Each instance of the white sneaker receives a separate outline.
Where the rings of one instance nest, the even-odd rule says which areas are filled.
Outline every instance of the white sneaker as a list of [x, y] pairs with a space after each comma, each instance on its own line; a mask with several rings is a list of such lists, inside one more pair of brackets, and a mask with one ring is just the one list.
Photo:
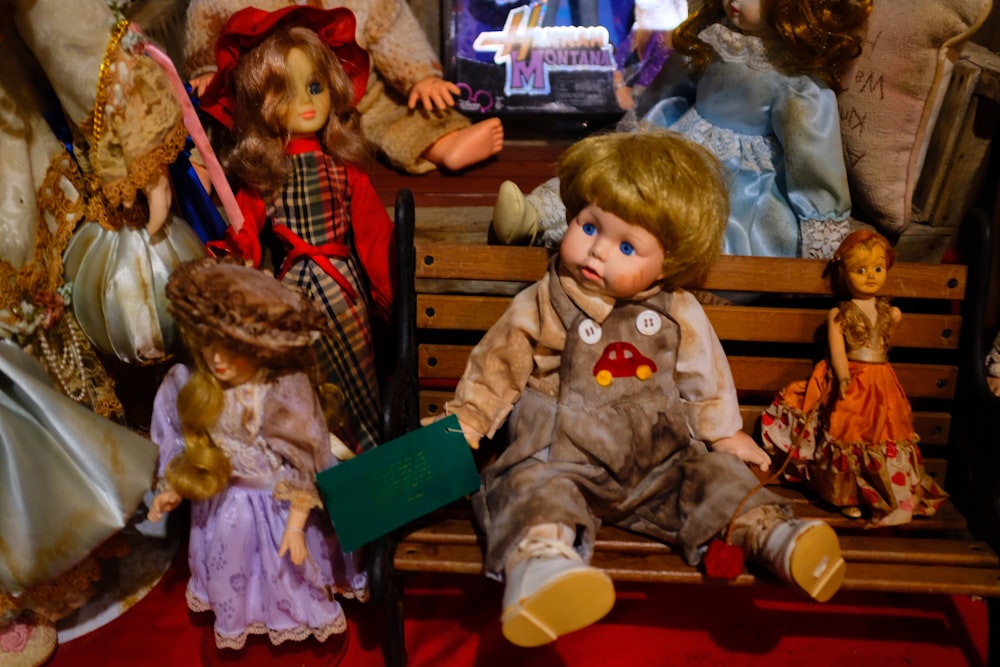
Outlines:
[[817, 601], [822, 602], [829, 600], [842, 584], [846, 573], [846, 565], [842, 556], [837, 535], [829, 525], [819, 520], [792, 519], [778, 524], [770, 530], [757, 556], [762, 563], [768, 566], [782, 579], [792, 584]]
[[518, 547], [530, 556], [516, 565], [509, 571], [503, 600], [502, 627], [504, 636], [516, 646], [533, 647], [548, 643], [563, 635], [595, 623], [610, 611], [615, 601], [614, 587], [610, 578], [603, 570], [583, 564], [578, 554], [563, 541], [541, 538], [527, 538]]
[[528, 202], [519, 187], [510, 180], [504, 182], [500, 185], [494, 208], [492, 225], [498, 239], [503, 243], [509, 245], [532, 245], [540, 230], [538, 212], [532, 204]]

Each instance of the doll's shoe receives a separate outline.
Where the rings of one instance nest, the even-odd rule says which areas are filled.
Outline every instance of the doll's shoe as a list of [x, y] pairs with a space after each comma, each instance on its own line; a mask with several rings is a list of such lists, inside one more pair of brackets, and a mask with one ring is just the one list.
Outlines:
[[503, 601], [502, 630], [505, 637], [516, 646], [533, 647], [548, 643], [563, 635], [595, 623], [610, 611], [615, 601], [614, 587], [610, 577], [602, 570], [583, 564], [579, 556], [565, 542], [534, 537], [521, 544], [518, 548], [533, 554], [529, 558], [515, 565], [509, 573]]
[[846, 571], [846, 565], [842, 557], [837, 535], [829, 525], [819, 520], [792, 519], [775, 525], [769, 532], [757, 558], [784, 580], [792, 584], [817, 601], [824, 602], [831, 598], [843, 582]]
[[498, 239], [503, 243], [509, 245], [532, 245], [540, 230], [539, 223], [539, 215], [535, 207], [528, 201], [516, 184], [509, 180], [504, 182], [500, 185], [494, 208], [492, 225]]

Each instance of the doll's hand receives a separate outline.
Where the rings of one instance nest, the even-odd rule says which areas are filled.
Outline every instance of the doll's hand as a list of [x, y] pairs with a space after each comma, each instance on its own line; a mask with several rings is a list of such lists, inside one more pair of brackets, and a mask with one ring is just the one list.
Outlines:
[[194, 93], [200, 98], [204, 93], [208, 85], [214, 76], [214, 72], [210, 72], [196, 77], [189, 82]]
[[613, 84], [617, 101], [620, 108], [624, 111], [632, 110], [635, 106], [635, 101], [630, 87], [625, 85], [624, 81], [624, 77], [620, 69], [613, 72]]
[[154, 523], [158, 522], [162, 518], [163, 514], [171, 511], [179, 505], [182, 499], [174, 490], [167, 490], [155, 496], [152, 505], [147, 514], [147, 518]]
[[460, 90], [457, 85], [436, 76], [429, 76], [417, 82], [411, 89], [409, 96], [408, 105], [410, 109], [414, 109], [419, 101], [425, 110], [432, 111], [436, 109], [441, 110], [454, 106], [454, 98], [460, 95]]
[[[465, 426], [459, 421], [464, 436], [468, 444], [471, 449], [478, 450], [480, 445], [481, 436]], [[421, 426], [427, 426], [448, 416], [445, 414], [435, 416], [427, 417], [420, 420]]]
[[711, 450], [732, 453], [746, 463], [757, 466], [762, 471], [767, 471], [770, 467], [770, 457], [765, 451], [761, 449], [751, 437], [742, 431], [738, 431], [732, 436], [715, 441], [711, 445]]
[[838, 394], [839, 398], [843, 399], [845, 397], [849, 387], [851, 379], [848, 377], [839, 380], [838, 385]]
[[988, 385], [990, 389], [996, 396], [1000, 397], [1000, 377], [989, 376], [987, 379]]
[[143, 189], [147, 198], [149, 210], [149, 218], [146, 229], [150, 237], [154, 236], [162, 227], [166, 221], [172, 200], [172, 193], [165, 166], [157, 180], [153, 185]]
[[284, 532], [278, 555], [280, 559], [287, 553], [290, 557], [291, 562], [295, 565], [302, 565], [307, 557], [308, 553], [305, 541], [305, 533], [300, 529], [290, 528], [286, 528]]

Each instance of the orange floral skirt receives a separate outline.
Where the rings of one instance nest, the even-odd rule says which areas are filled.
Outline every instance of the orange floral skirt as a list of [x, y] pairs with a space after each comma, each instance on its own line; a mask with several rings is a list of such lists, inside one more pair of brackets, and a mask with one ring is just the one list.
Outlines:
[[910, 405], [891, 365], [887, 363], [849, 362], [851, 381], [844, 398], [838, 397], [834, 376], [825, 360], [818, 363], [809, 379], [792, 383], [782, 390], [762, 416], [762, 435], [765, 448], [772, 454], [785, 453], [790, 457], [785, 474], [786, 479], [810, 483], [824, 500], [838, 507], [859, 507], [871, 513], [871, 526], [897, 525], [910, 521], [912, 516], [932, 516], [948, 495], [925, 471], [914, 430]]

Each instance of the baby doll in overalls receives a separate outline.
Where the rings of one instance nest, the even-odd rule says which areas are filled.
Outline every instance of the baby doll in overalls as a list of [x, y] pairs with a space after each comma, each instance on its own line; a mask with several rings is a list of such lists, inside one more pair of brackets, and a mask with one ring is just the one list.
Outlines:
[[446, 413], [456, 415], [470, 446], [494, 434], [510, 414], [510, 444], [482, 474], [482, 487], [472, 501], [486, 536], [485, 571], [489, 577], [507, 581], [502, 618], [504, 635], [515, 644], [534, 647], [595, 622], [610, 610], [616, 594], [608, 574], [588, 565], [598, 527], [603, 521], [677, 546], [690, 564], [699, 564], [710, 541], [725, 531], [745, 498], [740, 515], [733, 521], [733, 542], [753, 558], [819, 601], [828, 599], [840, 586], [845, 568], [835, 533], [824, 522], [797, 520], [772, 491], [754, 490], [758, 480], [747, 464], [767, 470], [771, 460], [742, 429], [742, 421], [726, 356], [700, 305], [682, 286], [698, 278], [719, 256], [728, 207], [720, 166], [708, 151], [672, 132], [594, 135], [569, 148], [559, 163], [560, 185], [569, 220], [567, 233], [544, 278], [517, 295], [509, 308], [476, 347]]

